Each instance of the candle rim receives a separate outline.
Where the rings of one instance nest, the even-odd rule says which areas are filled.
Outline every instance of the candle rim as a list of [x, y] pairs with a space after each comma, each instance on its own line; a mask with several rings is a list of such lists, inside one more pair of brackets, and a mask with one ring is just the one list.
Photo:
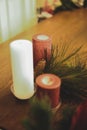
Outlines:
[[41, 34], [42, 35], [38, 35], [37, 38], [39, 40], [48, 40], [49, 38], [47, 35]]
[[[53, 74], [43, 74], [39, 75], [36, 79], [36, 85], [42, 88], [48, 89], [52, 89], [59, 88], [61, 84], [61, 80], [60, 77], [57, 76]], [[47, 85], [42, 83], [42, 80], [41, 79], [45, 76], [49, 76], [53, 77], [54, 81], [52, 85]]]
[[33, 43], [32, 42], [32, 41], [25, 39], [17, 39], [15, 40], [10, 43], [10, 47], [14, 46], [12, 45], [16, 46], [15, 42], [16, 44], [16, 41], [18, 46], [19, 44], [20, 43], [24, 43], [25, 42], [29, 44]]
[[[51, 36], [50, 36], [46, 34], [38, 33], [40, 34], [35, 34], [32, 39], [33, 40], [40, 42], [45, 42], [52, 41], [52, 40]], [[36, 38], [40, 35], [43, 35], [48, 37], [48, 39], [44, 40]]]

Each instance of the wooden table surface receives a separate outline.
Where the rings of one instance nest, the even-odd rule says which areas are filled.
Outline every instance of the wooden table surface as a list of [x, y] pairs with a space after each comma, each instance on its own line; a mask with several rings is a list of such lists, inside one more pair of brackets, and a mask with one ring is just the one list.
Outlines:
[[24, 130], [24, 129], [21, 122], [27, 116], [29, 108], [29, 100], [22, 101], [15, 98], [11, 92], [10, 89], [12, 81], [11, 67], [10, 60], [10, 56], [9, 45], [11, 42], [12, 41], [18, 39], [25, 39], [32, 40], [32, 35], [40, 33], [47, 34], [52, 37], [53, 43], [53, 44], [57, 44], [63, 42], [63, 44], [66, 44], [72, 41], [73, 46], [76, 47], [77, 47], [83, 44], [84, 46], [82, 50], [83, 52], [86, 51], [87, 51], [87, 9], [82, 8], [73, 11], [69, 11], [61, 12], [55, 15], [51, 18], [43, 21], [31, 28], [11, 39], [0, 45], [0, 125], [8, 130]]

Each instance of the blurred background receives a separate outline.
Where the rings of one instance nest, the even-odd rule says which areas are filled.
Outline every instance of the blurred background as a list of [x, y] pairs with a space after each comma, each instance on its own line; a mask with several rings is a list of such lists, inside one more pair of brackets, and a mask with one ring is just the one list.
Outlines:
[[0, 43], [2, 43], [7, 40], [22, 32], [38, 23], [39, 22], [44, 19], [52, 17], [54, 14], [62, 10], [69, 10], [73, 8], [86, 7], [87, 5], [87, 0], [0, 0]]

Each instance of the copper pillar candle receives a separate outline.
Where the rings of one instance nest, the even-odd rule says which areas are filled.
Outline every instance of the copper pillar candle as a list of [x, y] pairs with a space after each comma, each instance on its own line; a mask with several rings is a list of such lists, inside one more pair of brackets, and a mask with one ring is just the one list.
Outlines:
[[53, 74], [41, 74], [43, 75], [39, 75], [36, 79], [36, 83], [37, 89], [36, 93], [37, 97], [42, 98], [46, 95], [49, 97], [51, 103], [51, 107], [53, 108], [57, 107], [60, 101], [60, 91], [61, 79], [57, 76]]
[[51, 37], [47, 36], [49, 35], [40, 34], [36, 34], [38, 35], [34, 35], [32, 39], [33, 45], [33, 49], [34, 63], [34, 68], [40, 60], [45, 59], [45, 60], [49, 60], [51, 56], [51, 49], [52, 41]]

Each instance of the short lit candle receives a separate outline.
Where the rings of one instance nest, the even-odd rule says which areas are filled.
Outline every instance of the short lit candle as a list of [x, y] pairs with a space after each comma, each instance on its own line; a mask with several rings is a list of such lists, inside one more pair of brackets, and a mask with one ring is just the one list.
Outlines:
[[33, 36], [32, 40], [33, 44], [33, 48], [34, 60], [34, 66], [36, 66], [40, 60], [45, 59], [45, 60], [49, 60], [51, 56], [51, 52], [52, 40], [50, 36], [42, 34], [37, 34]]
[[34, 93], [34, 81], [33, 66], [33, 59], [32, 42], [27, 40], [16, 40], [12, 42], [11, 42], [10, 46], [11, 58], [12, 74], [13, 78], [13, 90], [12, 88], [13, 93], [17, 98], [22, 99], [26, 99], [32, 97]]
[[57, 107], [60, 101], [60, 93], [61, 79], [55, 75], [53, 74], [41, 74], [43, 75], [39, 75], [36, 79], [36, 81], [37, 89], [36, 94], [39, 98], [45, 96], [43, 95], [47, 95], [50, 99], [52, 108], [53, 108]]

